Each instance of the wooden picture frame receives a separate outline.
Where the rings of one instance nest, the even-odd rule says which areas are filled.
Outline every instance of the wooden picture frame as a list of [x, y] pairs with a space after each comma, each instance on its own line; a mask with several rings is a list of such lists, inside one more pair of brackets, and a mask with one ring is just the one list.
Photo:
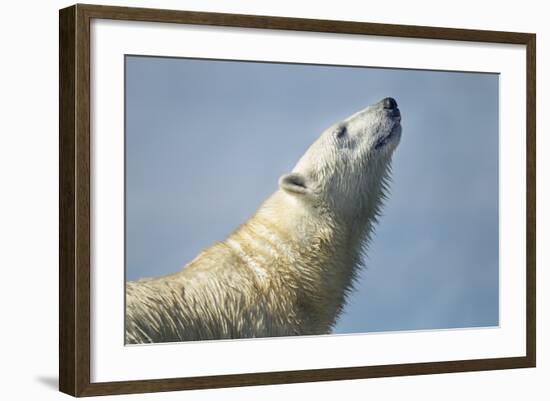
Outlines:
[[[536, 38], [534, 34], [354, 22], [182, 11], [87, 5], [78, 4], [61, 10], [59, 16], [59, 69], [60, 179], [59, 222], [60, 226], [59, 305], [59, 391], [75, 396], [85, 396], [257, 385], [351, 379], [534, 367], [536, 362], [535, 267], [535, 218], [536, 214], [535, 193], [535, 122], [536, 118], [535, 89], [535, 58]], [[524, 45], [526, 49], [526, 172], [526, 257], [525, 264], [526, 286], [526, 324], [525, 328], [526, 356], [367, 366], [222, 375], [108, 382], [91, 382], [90, 281], [90, 179], [91, 173], [90, 154], [91, 116], [90, 106], [90, 23], [92, 19], [101, 19], [197, 25], [381, 36], [391, 37]]]

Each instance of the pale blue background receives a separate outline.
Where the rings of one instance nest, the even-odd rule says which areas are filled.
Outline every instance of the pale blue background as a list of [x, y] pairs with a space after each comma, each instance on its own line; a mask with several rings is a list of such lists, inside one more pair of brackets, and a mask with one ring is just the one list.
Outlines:
[[309, 145], [327, 126], [384, 97], [395, 97], [403, 115], [403, 137], [394, 157], [392, 191], [370, 248], [366, 270], [362, 271], [358, 285], [336, 327], [335, 333], [489, 326], [498, 325], [498, 75], [488, 74], [198, 60], [127, 56], [126, 61], [126, 270], [128, 280], [176, 272], [203, 248], [224, 237], [248, 218], [277, 187], [277, 178], [290, 170]]

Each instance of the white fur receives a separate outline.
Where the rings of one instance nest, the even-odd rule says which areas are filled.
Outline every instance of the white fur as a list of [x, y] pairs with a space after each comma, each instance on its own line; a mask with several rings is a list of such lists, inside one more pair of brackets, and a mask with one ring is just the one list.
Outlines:
[[362, 251], [369, 240], [387, 190], [391, 156], [401, 137], [400, 117], [396, 111], [385, 108], [383, 100], [328, 128], [306, 152], [289, 175], [281, 177], [279, 190], [266, 200], [252, 217], [238, 228], [226, 239], [204, 250], [180, 272], [162, 277], [126, 283], [126, 343], [159, 342], [329, 333], [344, 305], [347, 293], [351, 290], [360, 264]]

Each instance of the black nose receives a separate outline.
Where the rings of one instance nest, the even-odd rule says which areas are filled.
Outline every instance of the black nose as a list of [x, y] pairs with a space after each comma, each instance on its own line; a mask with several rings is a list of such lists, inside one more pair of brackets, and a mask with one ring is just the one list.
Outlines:
[[388, 98], [383, 99], [383, 103], [384, 109], [394, 109], [398, 108], [397, 103], [394, 98], [390, 97], [386, 97]]

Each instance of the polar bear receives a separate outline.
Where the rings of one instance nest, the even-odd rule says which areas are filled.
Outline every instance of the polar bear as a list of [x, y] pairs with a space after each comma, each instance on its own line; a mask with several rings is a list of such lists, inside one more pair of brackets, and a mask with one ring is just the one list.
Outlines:
[[329, 127], [309, 148], [290, 173], [279, 178], [279, 189], [262, 204], [252, 217], [223, 240], [204, 250], [178, 273], [126, 283], [126, 344], [284, 336], [329, 334], [342, 310], [361, 263], [362, 252], [370, 239], [388, 189], [391, 157], [401, 138], [401, 115], [395, 99], [388, 97]]

